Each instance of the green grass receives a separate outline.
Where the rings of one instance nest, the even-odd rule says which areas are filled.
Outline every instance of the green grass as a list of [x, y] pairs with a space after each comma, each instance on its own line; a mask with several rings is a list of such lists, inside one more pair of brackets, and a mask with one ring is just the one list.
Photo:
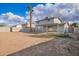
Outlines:
[[71, 38], [69, 35], [65, 34], [48, 34], [49, 37], [53, 37], [64, 38]]
[[31, 37], [39, 37], [37, 38], [41, 37], [50, 38], [54, 37], [57, 38], [72, 38], [68, 35], [62, 34], [44, 34], [40, 35], [34, 35]]

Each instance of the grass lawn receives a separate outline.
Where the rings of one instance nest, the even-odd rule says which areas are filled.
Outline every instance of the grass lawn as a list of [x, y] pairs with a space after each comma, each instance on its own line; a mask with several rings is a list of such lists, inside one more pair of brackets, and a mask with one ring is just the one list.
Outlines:
[[31, 36], [33, 37], [37, 37], [37, 38], [41, 37], [46, 38], [53, 38], [51, 37], [58, 38], [72, 38], [68, 35], [64, 34], [53, 34], [49, 33], [47, 34], [39, 34], [41, 35], [37, 34]]

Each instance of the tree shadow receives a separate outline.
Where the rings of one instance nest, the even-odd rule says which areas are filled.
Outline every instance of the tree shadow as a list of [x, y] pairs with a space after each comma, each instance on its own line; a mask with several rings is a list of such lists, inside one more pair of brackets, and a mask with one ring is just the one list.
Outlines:
[[[10, 56], [72, 56], [77, 55], [75, 56], [79, 55], [79, 47], [74, 49], [74, 48], [69, 45], [70, 43], [68, 45], [69, 40], [63, 41], [65, 40], [54, 39], [52, 40], [38, 44], [24, 49], [20, 51], [7, 55]], [[75, 52], [72, 51], [77, 51]], [[70, 48], [71, 48], [71, 49], [70, 50]]]
[[[49, 42], [52, 43], [52, 40], [45, 42], [32, 46], [28, 48], [26, 48], [20, 51], [10, 54], [8, 56], [43, 56], [43, 55], [52, 55], [51, 50], [49, 49], [49, 47], [55, 48], [52, 45], [49, 45]], [[54, 48], [52, 51], [54, 51], [53, 54], [56, 54], [56, 52]], [[48, 52], [47, 51], [48, 51]], [[54, 53], [55, 52], [55, 53]]]

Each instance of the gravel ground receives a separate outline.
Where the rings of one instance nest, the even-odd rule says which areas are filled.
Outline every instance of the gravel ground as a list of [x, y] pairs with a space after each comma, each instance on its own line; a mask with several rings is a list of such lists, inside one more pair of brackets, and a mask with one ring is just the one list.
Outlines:
[[32, 46], [28, 48], [26, 48], [22, 50], [15, 53], [8, 55], [11, 56], [79, 56], [79, 41], [70, 39], [66, 38], [68, 39], [65, 38], [65, 39], [58, 38], [60, 39], [55, 39], [42, 43]]

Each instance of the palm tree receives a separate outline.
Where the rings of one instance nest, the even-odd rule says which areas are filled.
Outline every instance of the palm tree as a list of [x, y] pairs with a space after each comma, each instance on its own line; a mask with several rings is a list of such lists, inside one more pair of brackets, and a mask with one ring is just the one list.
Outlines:
[[29, 6], [28, 7], [30, 19], [30, 32], [32, 32], [32, 15], [33, 9], [32, 11], [32, 6], [31, 5]]

